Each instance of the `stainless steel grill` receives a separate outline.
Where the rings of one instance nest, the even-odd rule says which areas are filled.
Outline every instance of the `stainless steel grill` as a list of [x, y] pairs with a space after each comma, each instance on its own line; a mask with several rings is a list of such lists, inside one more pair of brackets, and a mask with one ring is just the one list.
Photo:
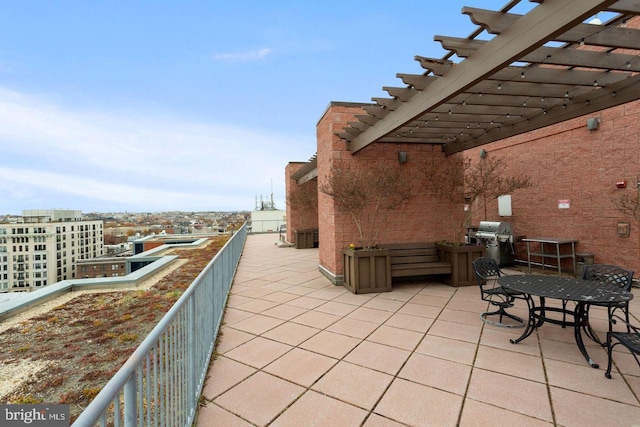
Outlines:
[[513, 264], [513, 254], [514, 256], [513, 243], [514, 239], [510, 223], [504, 222], [480, 221], [478, 229], [475, 233], [475, 238], [487, 247], [487, 257], [494, 259], [500, 265], [509, 265]]

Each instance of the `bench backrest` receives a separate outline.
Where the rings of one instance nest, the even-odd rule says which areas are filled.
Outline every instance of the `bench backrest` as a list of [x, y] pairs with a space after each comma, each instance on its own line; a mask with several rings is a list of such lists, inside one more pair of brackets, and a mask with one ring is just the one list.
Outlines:
[[435, 243], [430, 242], [428, 243], [404, 243], [383, 245], [382, 247], [391, 251], [391, 264], [407, 264], [420, 263], [439, 262], [439, 258]]

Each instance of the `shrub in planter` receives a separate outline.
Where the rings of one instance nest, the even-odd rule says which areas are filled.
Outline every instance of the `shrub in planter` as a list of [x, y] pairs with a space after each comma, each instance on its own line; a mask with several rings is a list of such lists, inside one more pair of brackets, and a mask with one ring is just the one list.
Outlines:
[[[333, 199], [338, 211], [350, 216], [358, 231], [359, 242], [343, 250], [345, 287], [355, 293], [391, 291], [390, 259], [388, 251], [377, 248], [378, 236], [382, 226], [385, 222], [387, 212], [399, 208], [410, 195], [410, 181], [402, 172], [400, 165], [379, 164], [364, 168], [341, 168], [333, 167], [327, 181], [319, 190]], [[374, 251], [366, 256], [361, 251]]]

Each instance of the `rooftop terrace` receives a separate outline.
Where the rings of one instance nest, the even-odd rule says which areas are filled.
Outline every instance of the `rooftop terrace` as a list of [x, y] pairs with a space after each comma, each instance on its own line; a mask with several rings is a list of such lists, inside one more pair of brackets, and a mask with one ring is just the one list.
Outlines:
[[[573, 330], [546, 324], [516, 346], [508, 340], [521, 334], [522, 330], [501, 328], [482, 323], [478, 314], [487, 309], [476, 287], [455, 288], [430, 280], [394, 284], [393, 292], [357, 296], [333, 284], [318, 272], [318, 249], [278, 248], [274, 234], [249, 235], [232, 287], [217, 350], [203, 392], [205, 403], [198, 413], [197, 426], [404, 426], [478, 426], [482, 425], [535, 426], [640, 425], [640, 369], [627, 351], [616, 351], [611, 381], [604, 377], [604, 369], [590, 368], [574, 343]], [[605, 311], [592, 309], [590, 320], [602, 337], [607, 327]], [[587, 339], [591, 357], [606, 367], [606, 351]], [[630, 307], [634, 323], [640, 323], [639, 303], [632, 301]], [[514, 313], [525, 316], [527, 307], [518, 305]]]

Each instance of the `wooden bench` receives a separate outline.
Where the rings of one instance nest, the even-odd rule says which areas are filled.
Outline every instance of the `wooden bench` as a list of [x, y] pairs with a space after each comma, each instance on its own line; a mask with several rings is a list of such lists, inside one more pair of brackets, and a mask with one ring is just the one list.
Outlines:
[[426, 243], [405, 243], [381, 245], [384, 248], [390, 250], [391, 277], [404, 277], [447, 274], [451, 275], [453, 271], [453, 267], [451, 263], [440, 261], [435, 243], [430, 242]]

